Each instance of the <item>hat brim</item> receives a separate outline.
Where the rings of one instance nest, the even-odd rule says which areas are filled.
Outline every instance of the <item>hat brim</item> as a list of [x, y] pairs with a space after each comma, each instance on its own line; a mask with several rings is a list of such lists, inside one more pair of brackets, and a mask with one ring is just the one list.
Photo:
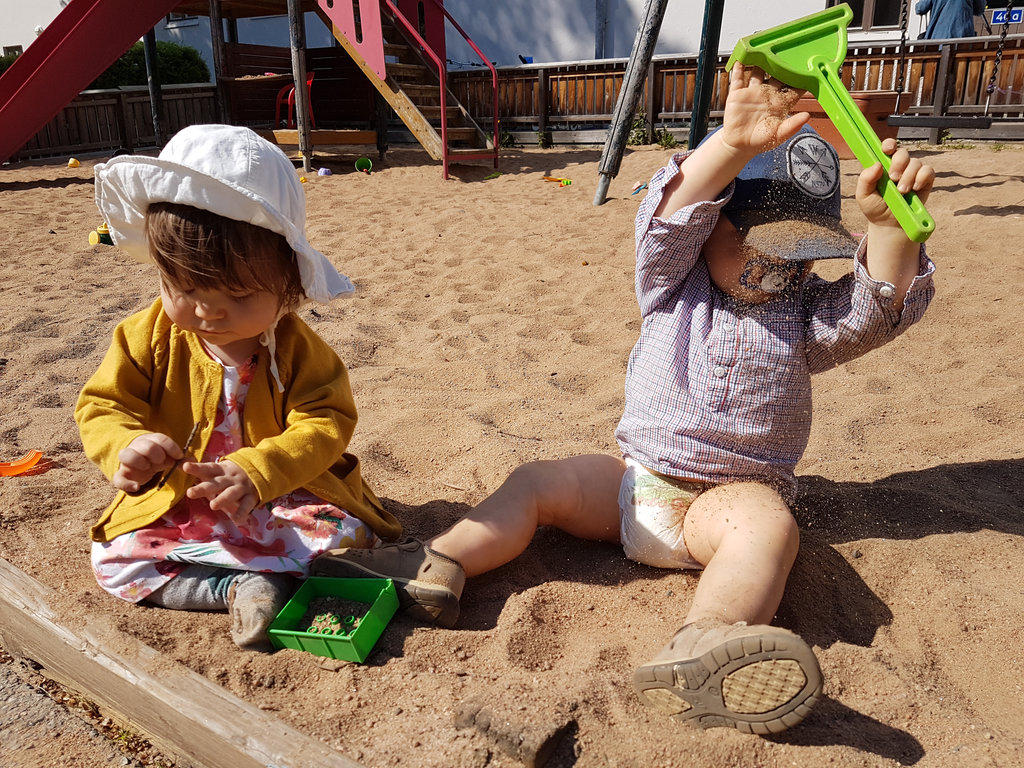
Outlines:
[[145, 214], [150, 204], [157, 202], [178, 203], [195, 207], [238, 221], [244, 221], [282, 235], [296, 253], [303, 289], [308, 299], [326, 303], [338, 296], [355, 291], [351, 281], [337, 270], [323, 254], [312, 247], [301, 230], [266, 200], [243, 188], [175, 162], [141, 155], [126, 155], [96, 166], [96, 201], [116, 245], [138, 261], [152, 262], [145, 236]]
[[750, 210], [724, 212], [743, 237], [745, 244], [766, 255], [788, 261], [808, 261], [826, 259], [852, 258], [858, 247], [857, 241], [837, 220], [822, 216], [803, 216], [798, 219], [779, 219], [770, 212]]

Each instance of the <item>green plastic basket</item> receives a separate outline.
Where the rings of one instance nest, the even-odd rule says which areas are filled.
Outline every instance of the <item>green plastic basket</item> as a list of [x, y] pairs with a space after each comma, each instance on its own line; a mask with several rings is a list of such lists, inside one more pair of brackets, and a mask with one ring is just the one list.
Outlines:
[[[362, 663], [372, 650], [398, 607], [397, 594], [391, 579], [362, 579], [310, 577], [303, 584], [270, 625], [268, 631], [273, 647], [305, 651], [320, 656]], [[319, 597], [333, 597], [366, 604], [367, 609], [356, 628], [346, 635], [325, 635], [296, 630], [308, 610], [311, 602]]]

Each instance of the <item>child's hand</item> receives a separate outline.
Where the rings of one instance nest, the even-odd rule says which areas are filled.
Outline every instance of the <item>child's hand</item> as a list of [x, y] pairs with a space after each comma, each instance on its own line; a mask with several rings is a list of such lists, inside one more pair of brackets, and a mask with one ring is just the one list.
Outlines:
[[148, 433], [135, 438], [118, 454], [119, 466], [110, 482], [116, 489], [130, 493], [136, 492], [158, 472], [169, 468], [179, 459], [183, 458], [182, 450], [172, 438], [162, 433]]
[[208, 498], [211, 510], [226, 513], [237, 525], [245, 520], [258, 501], [256, 489], [252, 482], [243, 470], [230, 460], [215, 462], [184, 462], [182, 469], [188, 474], [198, 478], [199, 482], [188, 489], [185, 494], [190, 498]]
[[794, 135], [809, 119], [809, 112], [789, 114], [802, 94], [798, 90], [789, 88], [757, 67], [748, 68], [737, 61], [730, 73], [730, 84], [723, 118], [722, 139], [728, 147], [751, 157], [780, 145]]
[[790, 115], [790, 111], [800, 96], [799, 92], [785, 87], [781, 82], [766, 77], [765, 73], [757, 67], [746, 68], [737, 62], [730, 73], [730, 85], [721, 129], [714, 132], [685, 159], [680, 167], [681, 172], [672, 178], [665, 187], [663, 196], [654, 213], [657, 217], [668, 218], [676, 211], [695, 202], [714, 199], [756, 155], [780, 145], [796, 134], [809, 119], [809, 113], [805, 112]]
[[[902, 195], [912, 191], [918, 195], [922, 203], [926, 202], [935, 180], [934, 168], [913, 157], [903, 148], [898, 149], [896, 139], [888, 138], [882, 142], [882, 150], [891, 157], [889, 177], [895, 184]], [[900, 226], [884, 201], [878, 189], [878, 183], [883, 178], [884, 170], [880, 161], [863, 170], [859, 176], [856, 193], [857, 202], [870, 224], [883, 227], [896, 227]]]

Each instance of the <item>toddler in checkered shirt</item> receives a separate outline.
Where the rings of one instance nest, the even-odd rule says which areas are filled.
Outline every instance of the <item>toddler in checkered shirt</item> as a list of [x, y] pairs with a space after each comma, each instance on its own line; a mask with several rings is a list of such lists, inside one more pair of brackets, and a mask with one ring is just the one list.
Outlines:
[[[810, 377], [888, 342], [920, 318], [933, 293], [932, 266], [922, 246], [908, 239], [880, 196], [881, 162], [860, 173], [855, 197], [867, 221], [867, 237], [858, 245], [840, 224], [839, 162], [834, 150], [807, 127], [808, 113], [789, 114], [798, 96], [757, 69], [733, 68], [722, 126], [693, 151], [676, 157], [653, 177], [637, 218], [637, 294], [644, 322], [627, 370], [625, 411], [616, 433], [623, 456], [588, 455], [524, 465], [467, 516], [428, 541], [407, 540], [375, 549], [335, 549], [313, 561], [313, 574], [390, 577], [397, 583], [406, 612], [424, 621], [451, 627], [457, 619], [464, 580], [509, 562], [526, 549], [538, 525], [553, 526], [584, 539], [621, 543], [627, 557], [657, 567], [703, 569], [681, 629], [657, 655], [634, 671], [633, 685], [643, 703], [682, 722], [701, 727], [727, 726], [758, 735], [779, 732], [801, 721], [822, 694], [822, 675], [811, 647], [791, 631], [771, 626], [798, 550], [798, 528], [790, 509], [796, 491], [795, 466], [807, 445], [811, 415]], [[926, 200], [935, 172], [889, 140], [882, 146], [891, 159], [890, 177], [904, 194], [913, 191]], [[830, 283], [809, 272], [818, 258], [848, 258], [853, 272]]]

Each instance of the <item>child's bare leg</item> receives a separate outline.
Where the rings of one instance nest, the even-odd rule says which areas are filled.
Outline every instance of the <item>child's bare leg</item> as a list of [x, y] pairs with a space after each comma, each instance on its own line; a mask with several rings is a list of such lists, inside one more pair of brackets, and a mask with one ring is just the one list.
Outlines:
[[787, 630], [768, 625], [778, 608], [798, 547], [798, 529], [787, 506], [775, 491], [757, 483], [740, 483], [717, 487], [695, 498], [684, 519], [684, 538], [691, 556], [706, 564], [684, 625], [655, 658], [634, 672], [634, 687], [644, 704], [684, 722], [702, 727], [728, 726], [750, 733], [765, 734], [779, 732], [800, 722], [815, 704], [822, 690], [822, 674], [812, 651], [802, 639]]
[[507, 563], [525, 550], [539, 525], [555, 526], [577, 537], [618, 542], [619, 530], [618, 491], [626, 465], [619, 458], [590, 454], [557, 461], [532, 462], [515, 470], [500, 488], [450, 528], [426, 542], [404, 541], [369, 550], [348, 548], [328, 551], [312, 562], [312, 574], [337, 577], [365, 577], [392, 578], [404, 610], [416, 619], [451, 627], [459, 617], [459, 602], [466, 577], [477, 575]]
[[619, 540], [619, 519], [618, 492], [625, 466], [621, 459], [604, 455], [583, 455], [555, 461], [538, 461], [518, 467], [499, 488], [449, 529], [427, 541], [428, 546], [461, 564], [466, 576], [471, 577], [494, 569], [512, 560], [527, 548], [538, 526], [552, 526], [583, 539], [615, 542]]
[[748, 482], [718, 486], [702, 494], [691, 504], [684, 522], [684, 540], [692, 556], [705, 565], [686, 619], [687, 623], [707, 619], [731, 624], [742, 621], [752, 624], [769, 624], [775, 615], [785, 588], [786, 581], [798, 551], [799, 531], [788, 507], [778, 493], [762, 484]]

